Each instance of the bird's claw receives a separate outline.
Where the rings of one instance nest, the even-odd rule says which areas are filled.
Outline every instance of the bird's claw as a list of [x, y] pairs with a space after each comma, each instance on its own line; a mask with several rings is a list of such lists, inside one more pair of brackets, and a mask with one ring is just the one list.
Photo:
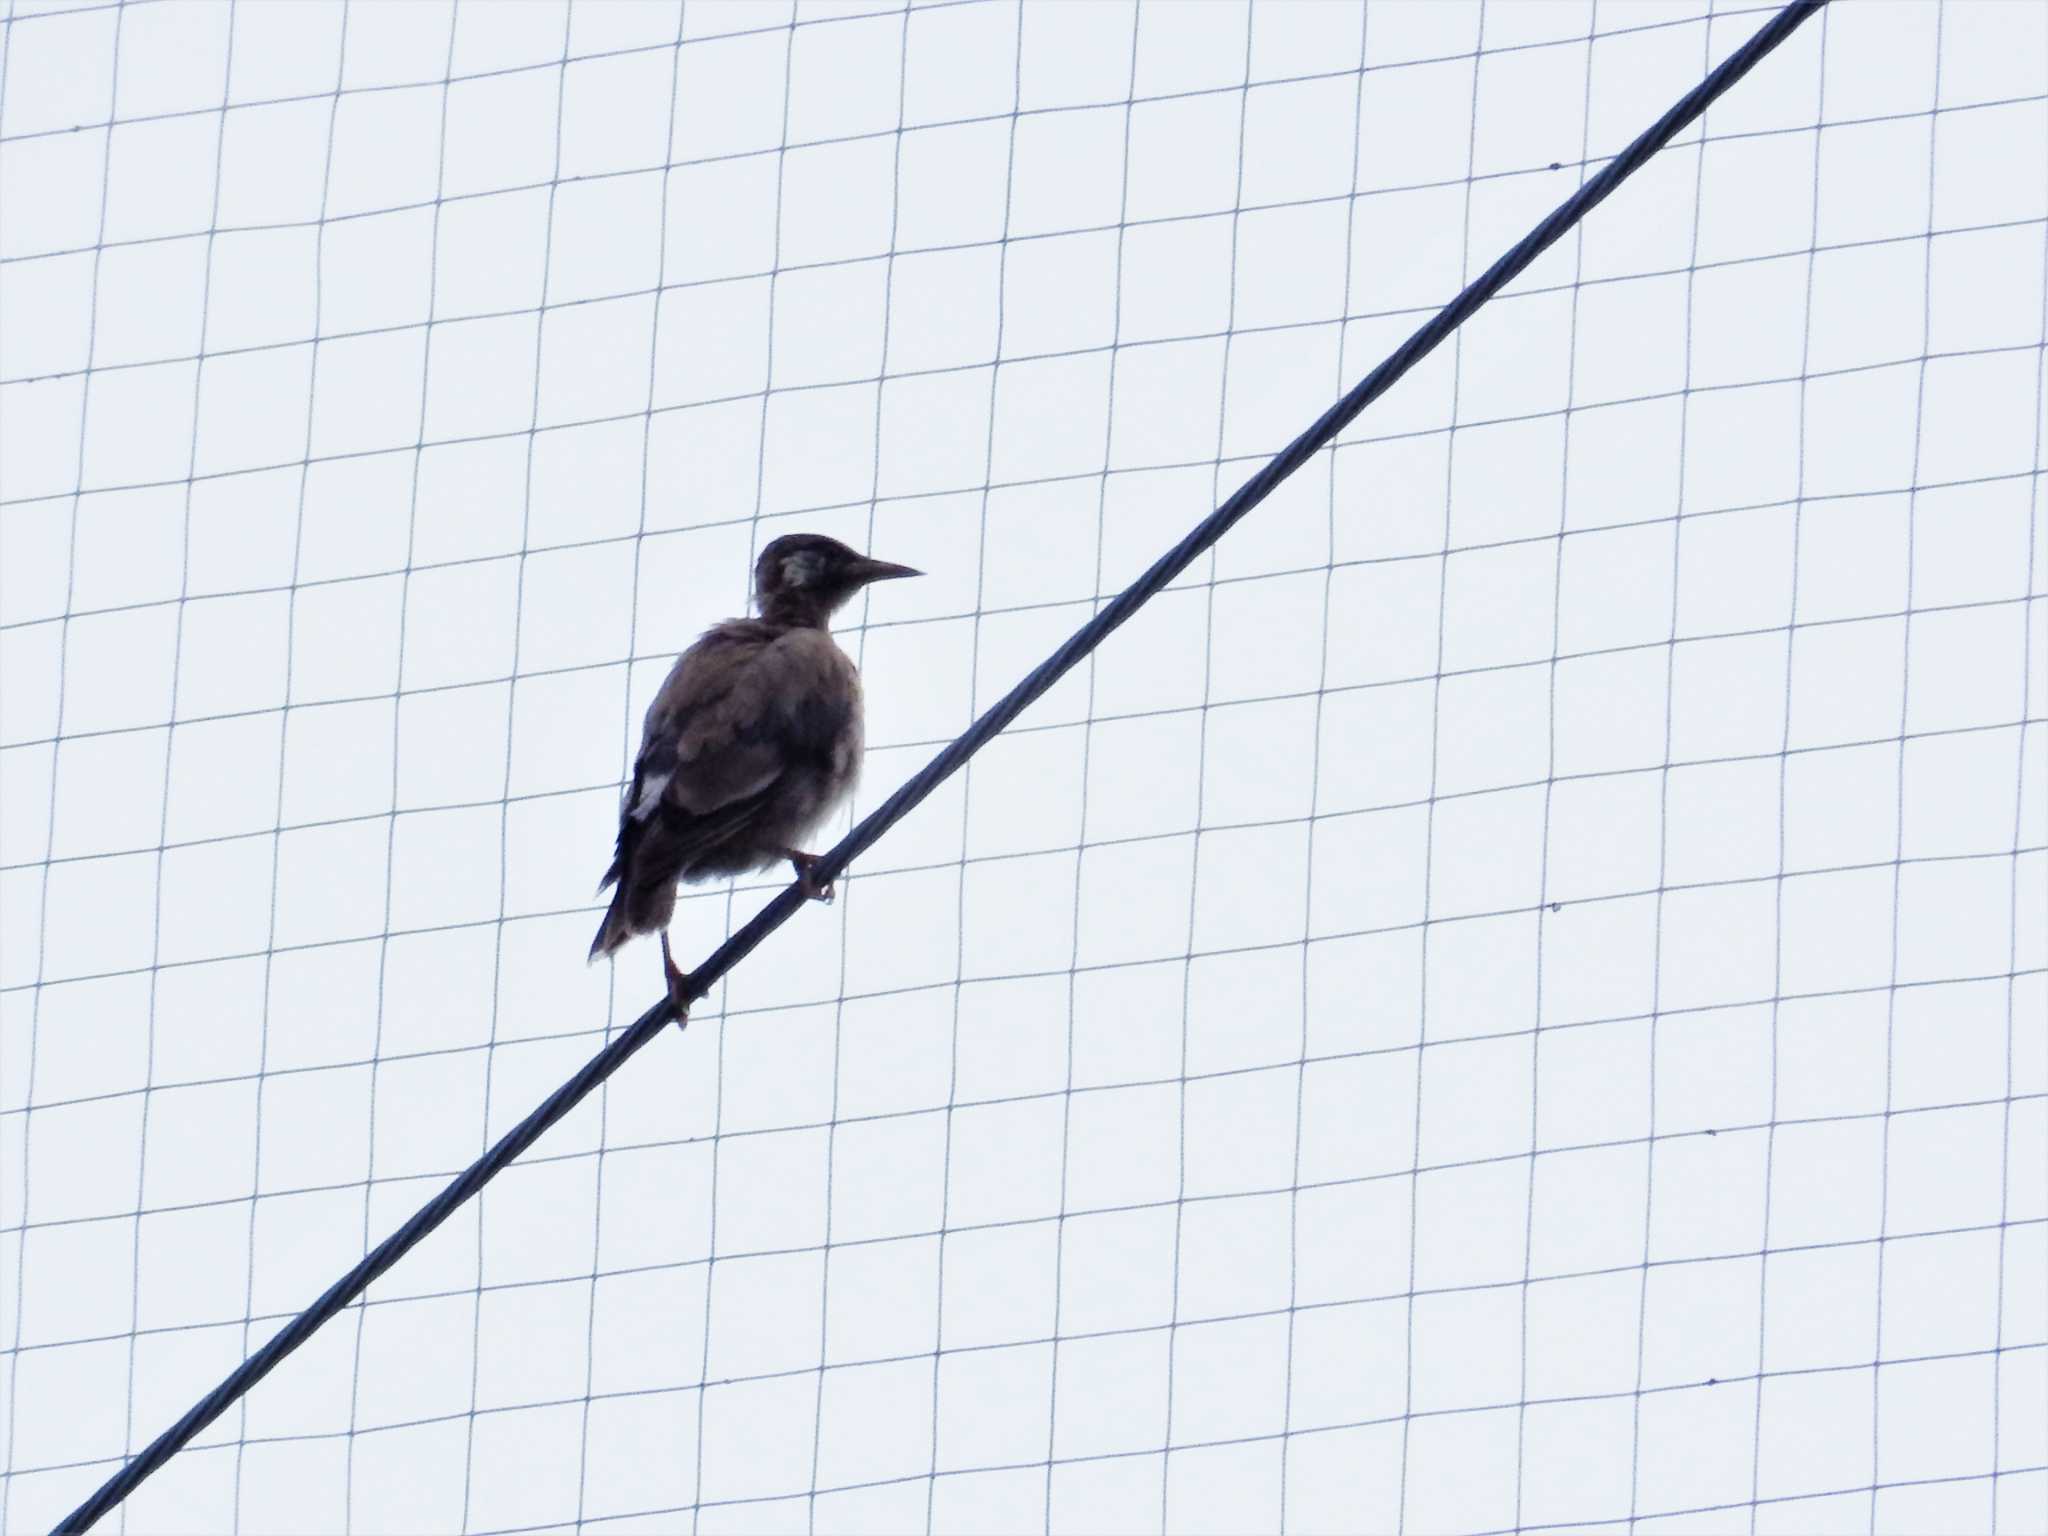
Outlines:
[[686, 1027], [691, 999], [689, 993], [689, 977], [679, 969], [673, 958], [667, 933], [661, 935], [661, 948], [669, 999], [674, 1012], [675, 1021], [679, 1028]]
[[831, 904], [835, 898], [835, 883], [829, 880], [821, 881], [816, 877], [816, 866], [820, 861], [818, 856], [794, 851], [789, 856], [803, 894], [808, 898], [826, 904]]

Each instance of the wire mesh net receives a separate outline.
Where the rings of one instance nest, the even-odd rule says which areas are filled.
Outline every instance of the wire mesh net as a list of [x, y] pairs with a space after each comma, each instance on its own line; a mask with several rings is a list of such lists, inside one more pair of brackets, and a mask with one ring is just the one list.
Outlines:
[[[2048, 11], [1952, 2], [1826, 10], [899, 828], [694, 1011], [112, 1516], [121, 1529], [1071, 1530], [2040, 1529], [2048, 1522], [2048, 665], [2040, 640]], [[777, 533], [815, 528], [932, 574], [874, 592], [840, 626], [868, 681], [867, 810], [1771, 14], [1696, 4], [735, 5], [10, 3], [0, 39], [0, 1329], [6, 1529], [53, 1523], [660, 994], [652, 945], [583, 965], [638, 717], [678, 648], [744, 603], [752, 554]], [[675, 947], [701, 955], [765, 898], [769, 877], [684, 891]]]

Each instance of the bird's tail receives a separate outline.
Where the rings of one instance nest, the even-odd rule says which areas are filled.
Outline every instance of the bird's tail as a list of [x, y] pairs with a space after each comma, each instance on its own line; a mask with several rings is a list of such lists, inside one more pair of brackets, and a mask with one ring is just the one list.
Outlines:
[[626, 887], [622, 882], [616, 891], [591, 945], [588, 958], [592, 962], [615, 951], [633, 937], [633, 931], [628, 921], [626, 911]]
[[608, 888], [616, 887], [612, 900], [591, 946], [588, 959], [593, 962], [601, 956], [613, 952], [634, 935], [626, 916], [626, 893], [631, 882], [624, 878], [626, 867], [638, 838], [639, 824], [628, 817], [622, 821], [613, 859], [597, 887], [599, 896]]

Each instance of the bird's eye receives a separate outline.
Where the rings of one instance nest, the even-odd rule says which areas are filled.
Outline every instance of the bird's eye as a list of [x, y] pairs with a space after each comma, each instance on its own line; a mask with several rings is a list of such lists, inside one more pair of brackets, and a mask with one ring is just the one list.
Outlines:
[[817, 554], [811, 551], [803, 551], [786, 556], [782, 565], [783, 584], [788, 587], [795, 588], [807, 587], [815, 582], [820, 568], [820, 560]]

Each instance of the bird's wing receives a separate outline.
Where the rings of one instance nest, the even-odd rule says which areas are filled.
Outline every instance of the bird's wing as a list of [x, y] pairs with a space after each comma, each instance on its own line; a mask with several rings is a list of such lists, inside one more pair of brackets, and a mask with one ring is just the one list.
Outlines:
[[834, 669], [848, 666], [827, 635], [805, 631], [780, 634], [747, 620], [715, 627], [681, 656], [650, 707], [632, 782], [622, 805], [618, 853], [600, 891], [627, 868], [642, 825], [665, 807], [671, 835], [680, 834], [685, 855], [729, 836], [759, 809], [793, 760], [821, 755], [851, 710]]
[[671, 805], [701, 815], [767, 788], [793, 764], [826, 758], [858, 705], [858, 680], [849, 661], [824, 631], [800, 629], [774, 635], [763, 643], [739, 645], [722, 662], [716, 652], [691, 687], [677, 686], [675, 745], [676, 763], [665, 790]]
[[785, 761], [775, 723], [782, 682], [776, 634], [744, 621], [716, 627], [680, 659], [650, 708], [640, 762], [644, 772], [632, 810], [647, 814], [664, 798], [675, 810], [704, 816], [765, 790], [780, 775]]

